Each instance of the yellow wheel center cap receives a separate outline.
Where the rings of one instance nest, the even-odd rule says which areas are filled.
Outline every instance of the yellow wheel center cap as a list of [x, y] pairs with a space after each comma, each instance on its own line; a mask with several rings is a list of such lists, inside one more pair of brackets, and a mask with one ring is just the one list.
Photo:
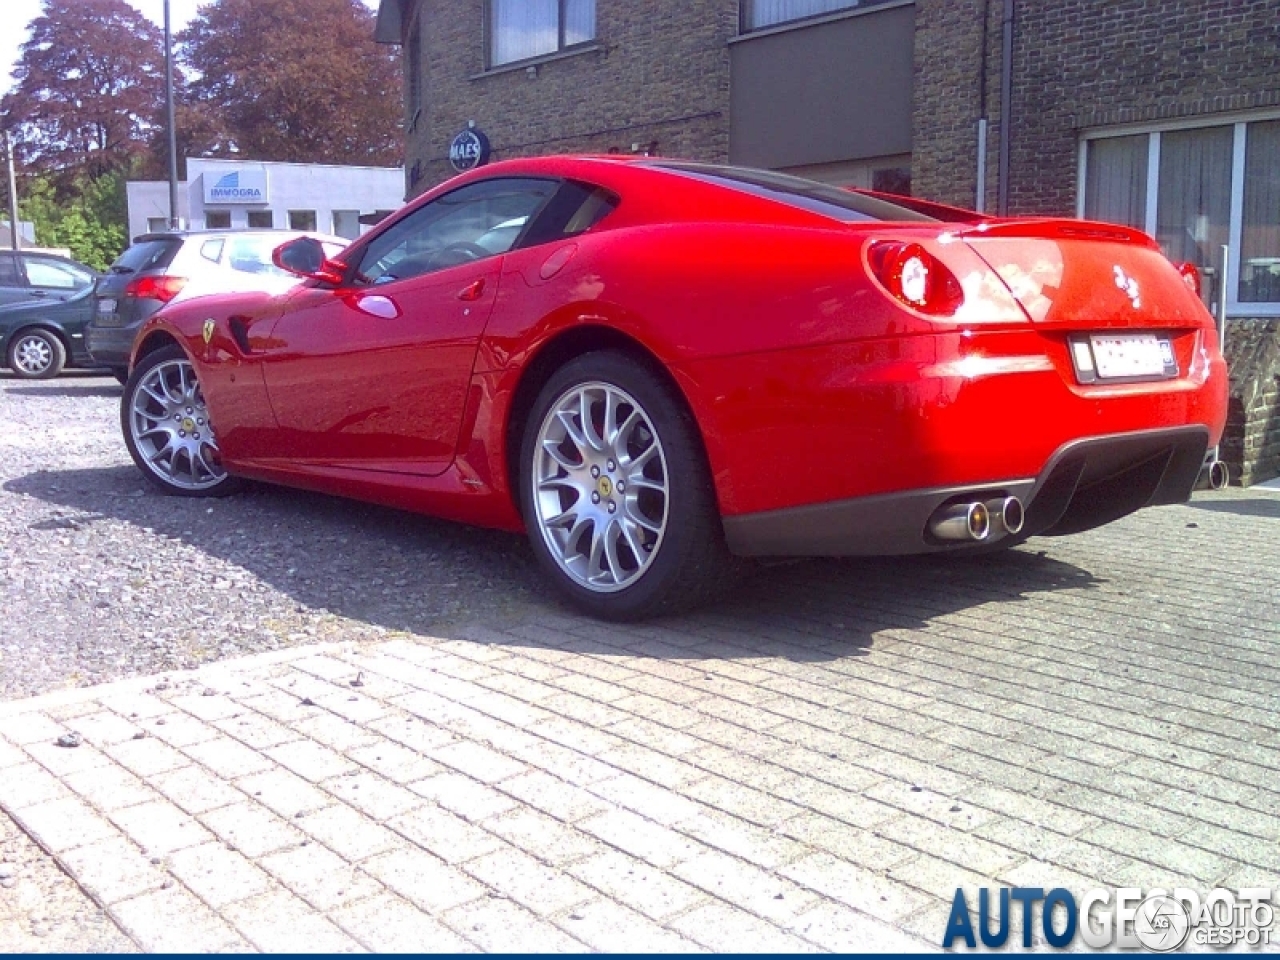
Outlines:
[[182, 423], [184, 430], [190, 432], [194, 431], [196, 425], [192, 419], [189, 417], [183, 419]]
[[600, 476], [598, 483], [598, 491], [602, 497], [608, 497], [612, 493], [613, 487], [611, 480], [606, 476]]

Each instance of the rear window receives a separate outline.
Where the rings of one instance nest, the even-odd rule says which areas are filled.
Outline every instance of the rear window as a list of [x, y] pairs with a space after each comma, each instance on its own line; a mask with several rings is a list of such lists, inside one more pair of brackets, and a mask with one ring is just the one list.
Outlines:
[[166, 238], [139, 241], [130, 246], [111, 266], [112, 273], [134, 273], [152, 270], [162, 270], [170, 264], [181, 245], [181, 240], [177, 238]]
[[938, 222], [933, 218], [882, 199], [854, 193], [829, 185], [780, 173], [721, 165], [682, 163], [657, 163], [652, 166], [723, 187], [791, 206], [847, 223], [891, 221], [914, 222]]

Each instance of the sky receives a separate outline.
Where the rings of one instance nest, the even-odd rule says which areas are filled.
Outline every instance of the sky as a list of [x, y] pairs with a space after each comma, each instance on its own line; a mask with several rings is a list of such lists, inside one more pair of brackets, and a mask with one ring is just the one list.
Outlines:
[[[41, 0], [0, 0], [4, 8], [3, 21], [0, 25], [0, 97], [8, 92], [13, 84], [11, 73], [19, 58], [21, 45], [28, 37], [27, 25], [40, 14], [42, 7]], [[193, 18], [197, 11], [207, 0], [170, 0], [173, 33], [177, 33]], [[158, 25], [163, 25], [163, 0], [126, 0], [129, 4]], [[376, 9], [378, 0], [363, 0], [372, 9]]]

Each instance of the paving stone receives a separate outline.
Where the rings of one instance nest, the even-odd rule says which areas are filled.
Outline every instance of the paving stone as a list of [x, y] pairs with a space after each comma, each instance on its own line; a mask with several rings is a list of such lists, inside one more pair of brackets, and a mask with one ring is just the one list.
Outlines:
[[301, 777], [313, 783], [317, 783], [344, 774], [358, 771], [358, 766], [336, 751], [310, 740], [300, 740], [263, 750], [264, 755]]
[[146, 802], [160, 800], [160, 796], [141, 779], [121, 767], [114, 765], [97, 767], [64, 777], [62, 783], [101, 811], [109, 811]]
[[619, 901], [653, 919], [661, 921], [706, 900], [706, 895], [663, 870], [658, 870], [637, 859], [612, 849], [607, 849], [588, 858], [565, 866], [566, 871], [614, 900]]
[[[913, 936], [893, 926], [840, 905], [825, 901], [793, 920], [789, 928], [795, 934], [829, 951], [846, 954], [889, 953], [936, 953], [941, 937], [931, 941]], [[945, 922], [934, 929], [945, 930]]]
[[[363, 727], [344, 718], [317, 710], [314, 716], [292, 722], [289, 726], [295, 732], [339, 752], [370, 745], [377, 741], [376, 735]], [[370, 728], [376, 730], [376, 725]]]
[[229, 905], [222, 913], [256, 949], [266, 952], [297, 953], [327, 952], [332, 953], [361, 952], [359, 944], [322, 915], [313, 910], [297, 897], [283, 890], [274, 890], [253, 898]]
[[[401, 896], [429, 914], [436, 915], [451, 908], [485, 896], [487, 892], [482, 885], [425, 851], [410, 849], [402, 849], [366, 861], [361, 865], [364, 870]], [[475, 943], [477, 939], [461, 928], [453, 927]]]
[[371, 951], [386, 953], [450, 953], [473, 952], [477, 949], [465, 939], [401, 898], [388, 892], [329, 912], [330, 919]]
[[265, 773], [253, 775], [238, 780], [235, 785], [247, 796], [269, 808], [282, 817], [291, 818], [319, 810], [334, 803], [333, 797], [294, 774], [278, 768]]
[[382, 741], [370, 746], [362, 747], [348, 751], [347, 756], [356, 763], [373, 770], [396, 784], [406, 785], [444, 772], [444, 768], [417, 751], [393, 742]]
[[877, 918], [890, 922], [898, 921], [928, 902], [924, 896], [904, 886], [825, 853], [818, 853], [780, 869], [779, 873], [801, 885]]
[[404, 840], [383, 826], [364, 816], [349, 806], [338, 804], [295, 820], [294, 824], [309, 836], [323, 844], [346, 860], [354, 863], [367, 858], [396, 848], [404, 844]]
[[671, 921], [668, 925], [689, 939], [713, 951], [743, 953], [783, 953], [816, 952], [815, 947], [744, 911], [722, 903], [710, 903], [699, 907]]
[[703, 851], [696, 856], [677, 864], [672, 871], [679, 878], [713, 896], [784, 927], [800, 913], [817, 902], [817, 895], [773, 874], [716, 851]]
[[452, 773], [443, 773], [409, 785], [413, 792], [469, 820], [478, 821], [506, 812], [517, 807], [518, 803], [505, 793], [460, 774]]
[[151, 736], [179, 748], [214, 739], [220, 736], [219, 731], [208, 723], [186, 714], [174, 711], [161, 717], [141, 721], [141, 726]]
[[597, 899], [575, 907], [567, 918], [560, 920], [561, 926], [577, 939], [602, 952], [652, 953], [673, 953], [702, 952], [697, 944], [665, 929], [624, 905], [610, 900]]
[[668, 868], [698, 853], [697, 843], [669, 828], [663, 827], [625, 810], [611, 810], [577, 824], [578, 828], [623, 851], [661, 868]]
[[521, 949], [531, 952], [583, 952], [584, 944], [572, 938], [551, 924], [536, 917], [511, 901], [485, 897], [453, 909], [443, 916], [444, 922], [486, 951], [501, 952], [513, 943], [520, 943]]
[[299, 733], [266, 717], [246, 711], [239, 714], [212, 721], [212, 726], [229, 736], [252, 748], [261, 750], [299, 739]]
[[424, 806], [416, 810], [388, 821], [387, 826], [449, 863], [458, 863], [507, 848], [506, 844], [492, 833], [470, 824], [448, 811], [432, 806]]
[[583, 789], [579, 788], [540, 770], [538, 770], [502, 782], [501, 788], [502, 792], [561, 821], [572, 823], [607, 809], [613, 805]]
[[109, 744], [120, 743], [131, 739], [143, 728], [111, 711], [98, 710], [91, 713], [77, 717], [74, 726], [87, 742], [99, 747]]
[[517, 851], [501, 850], [493, 854], [468, 860], [460, 869], [540, 916], [548, 916], [593, 899], [596, 893], [567, 875]]
[[144, 778], [190, 765], [191, 761], [176, 749], [152, 737], [103, 746], [103, 751], [112, 759], [140, 777]]
[[259, 859], [256, 863], [294, 893], [322, 912], [365, 898], [381, 891], [380, 885], [338, 856], [318, 844], [311, 843]]
[[276, 851], [301, 844], [307, 837], [287, 820], [273, 813], [265, 807], [255, 802], [243, 803], [218, 809], [202, 815], [201, 821], [224, 842], [251, 858], [257, 858]]
[[349, 775], [332, 778], [323, 784], [325, 790], [378, 821], [383, 821], [423, 805], [423, 797], [370, 771], [362, 771]]
[[152, 892], [114, 905], [113, 914], [124, 930], [149, 952], [169, 953], [186, 952], [244, 952], [249, 947], [235, 930], [187, 891], [175, 886], [169, 889]]
[[441, 764], [487, 784], [492, 784], [528, 771], [524, 765], [480, 744], [460, 742], [431, 751], [430, 757]]
[[220, 736], [214, 739], [189, 745], [182, 748], [182, 752], [221, 778], [233, 780], [253, 774], [266, 772], [275, 768], [275, 762], [262, 753], [252, 749], [229, 737]]
[[231, 903], [267, 892], [272, 886], [271, 879], [250, 860], [241, 853], [229, 850], [224, 843], [214, 842], [173, 852], [167, 859], [168, 870], [212, 909], [219, 910]]
[[29, 761], [6, 768], [0, 779], [0, 803], [11, 810], [18, 810], [69, 797], [70, 793], [57, 778], [33, 761]]
[[148, 782], [187, 813], [197, 814], [242, 801], [244, 795], [224, 781], [199, 768], [192, 766], [149, 777]]
[[113, 831], [112, 835], [96, 842], [63, 852], [62, 859], [81, 885], [91, 890], [95, 897], [108, 906], [150, 891], [159, 891], [166, 880], [166, 875], [141, 854], [137, 846]]
[[196, 819], [169, 801], [154, 801], [114, 811], [108, 814], [111, 820], [150, 857], [164, 857], [177, 850], [208, 842], [214, 838]]
[[0, 736], [19, 746], [40, 742], [52, 743], [69, 729], [66, 725], [38, 712], [32, 711], [6, 716], [0, 716]]
[[526, 809], [518, 809], [483, 821], [486, 830], [505, 839], [515, 846], [552, 865], [562, 865], [600, 851], [601, 845], [598, 841], [537, 811]]

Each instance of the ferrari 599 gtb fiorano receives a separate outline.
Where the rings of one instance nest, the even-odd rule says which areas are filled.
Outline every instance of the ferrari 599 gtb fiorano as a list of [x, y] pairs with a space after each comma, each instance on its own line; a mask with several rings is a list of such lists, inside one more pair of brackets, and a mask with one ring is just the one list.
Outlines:
[[1149, 505], [1185, 501], [1225, 421], [1227, 379], [1213, 322], [1197, 295], [1195, 269], [1171, 264], [1147, 235], [1123, 227], [1065, 219], [990, 219], [924, 203], [849, 191], [773, 173], [649, 158], [558, 157], [500, 162], [457, 177], [412, 202], [331, 260], [315, 239], [296, 239], [275, 251], [276, 264], [308, 279], [287, 293], [215, 296], [166, 306], [138, 334], [122, 406], [123, 435], [140, 470], [161, 489], [180, 495], [226, 494], [243, 477], [335, 493], [527, 535], [551, 579], [578, 606], [605, 618], [635, 618], [683, 608], [710, 596], [746, 557], [939, 553], [1008, 548], [1032, 536], [1082, 532]]

